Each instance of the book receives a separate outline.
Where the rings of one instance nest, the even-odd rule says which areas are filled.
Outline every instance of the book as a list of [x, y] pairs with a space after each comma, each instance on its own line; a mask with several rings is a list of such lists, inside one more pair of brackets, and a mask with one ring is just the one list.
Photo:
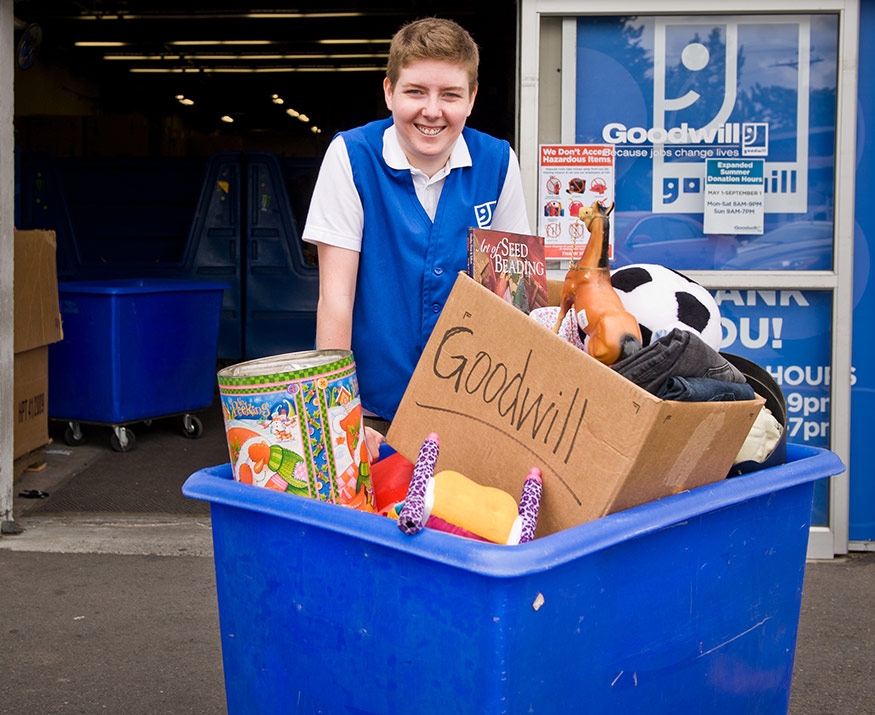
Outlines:
[[468, 232], [468, 273], [471, 278], [527, 314], [534, 309], [548, 306], [547, 275], [544, 238], [536, 235], [521, 234], [471, 227]]

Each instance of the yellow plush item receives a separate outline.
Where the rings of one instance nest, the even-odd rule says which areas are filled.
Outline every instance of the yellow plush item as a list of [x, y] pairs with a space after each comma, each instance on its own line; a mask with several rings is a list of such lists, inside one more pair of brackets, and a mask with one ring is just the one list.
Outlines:
[[431, 514], [451, 524], [461, 527], [478, 536], [493, 542], [503, 544], [507, 542], [518, 515], [518, 506], [513, 497], [501, 489], [480, 485], [460, 473], [450, 470], [444, 470], [434, 475], [433, 484], [429, 488], [431, 499], [427, 496]]

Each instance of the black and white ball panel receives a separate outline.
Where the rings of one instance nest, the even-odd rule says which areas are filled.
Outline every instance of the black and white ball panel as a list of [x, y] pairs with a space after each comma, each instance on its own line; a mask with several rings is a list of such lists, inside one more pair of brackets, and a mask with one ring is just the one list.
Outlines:
[[625, 308], [638, 320], [645, 346], [675, 328], [692, 331], [700, 336], [708, 345], [719, 351], [722, 334], [720, 311], [712, 295], [704, 287], [675, 270], [656, 264], [634, 264], [612, 270], [612, 284]]

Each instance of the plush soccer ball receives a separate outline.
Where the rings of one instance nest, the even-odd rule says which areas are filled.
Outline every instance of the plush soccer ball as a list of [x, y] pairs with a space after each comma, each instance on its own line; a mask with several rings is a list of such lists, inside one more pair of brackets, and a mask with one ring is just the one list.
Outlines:
[[644, 347], [676, 327], [698, 334], [714, 351], [719, 351], [722, 337], [721, 316], [715, 300], [705, 288], [678, 272], [657, 264], [633, 264], [612, 270], [611, 282], [626, 310], [638, 319]]

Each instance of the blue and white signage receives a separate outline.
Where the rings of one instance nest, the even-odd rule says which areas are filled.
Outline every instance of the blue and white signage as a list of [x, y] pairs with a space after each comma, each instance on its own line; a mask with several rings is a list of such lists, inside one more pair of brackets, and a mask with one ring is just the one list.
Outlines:
[[763, 230], [764, 193], [763, 188], [763, 159], [707, 159], [706, 165], [705, 203], [703, 227], [706, 234], [722, 233], [737, 234], [761, 234]]
[[[789, 442], [825, 448], [830, 446], [831, 322], [831, 294], [827, 291], [803, 290], [717, 290], [712, 292], [720, 309], [722, 321], [722, 336], [721, 351], [745, 357], [769, 372], [783, 392], [787, 407], [787, 438]], [[826, 484], [819, 484], [813, 523], [820, 525], [828, 524]]]
[[[682, 214], [701, 224], [707, 215], [708, 161], [762, 162], [762, 230], [727, 230], [725, 234], [758, 237], [797, 220], [832, 221], [838, 41], [837, 15], [656, 16], [578, 17], [575, 142], [613, 145], [616, 159], [616, 212], [646, 212], [659, 215]], [[742, 268], [756, 270], [760, 265], [725, 265], [735, 256], [729, 241], [724, 239], [702, 258], [690, 258], [683, 267], [707, 269]], [[819, 249], [828, 263], [833, 248], [829, 240]], [[749, 241], [739, 240], [736, 249], [749, 248]], [[697, 251], [702, 244], [689, 244]]]

